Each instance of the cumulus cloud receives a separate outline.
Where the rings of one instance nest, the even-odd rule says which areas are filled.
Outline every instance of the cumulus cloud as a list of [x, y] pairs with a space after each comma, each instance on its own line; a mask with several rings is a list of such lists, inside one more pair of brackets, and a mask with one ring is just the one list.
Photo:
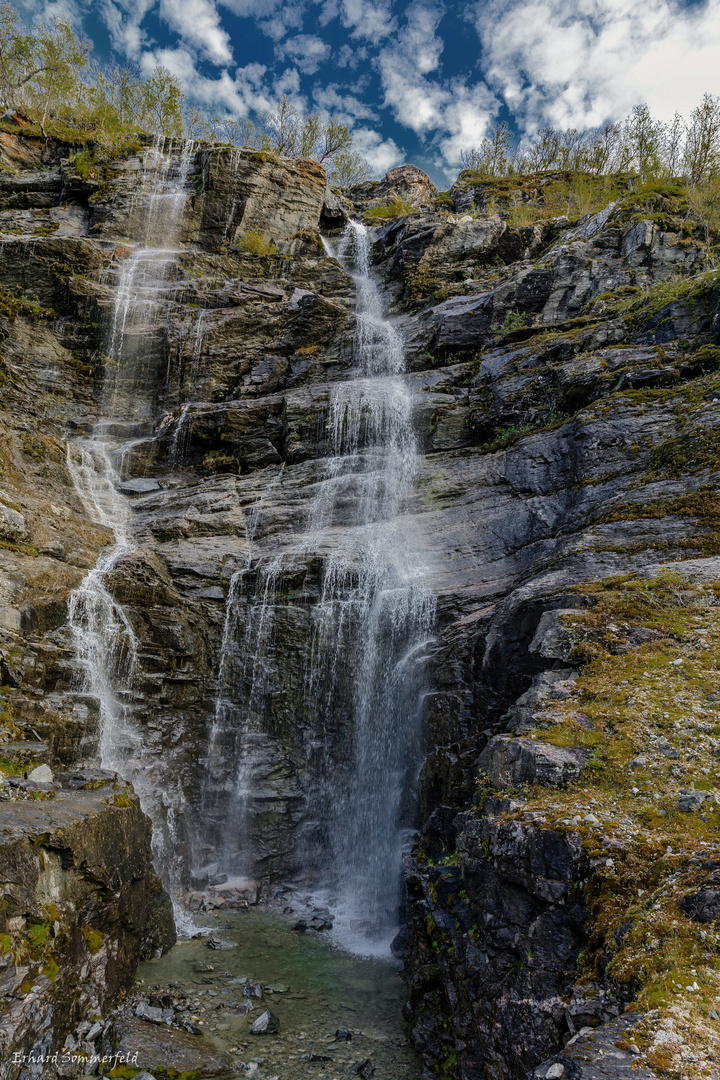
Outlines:
[[137, 0], [133, 3], [115, 3], [106, 0], [101, 6], [103, 18], [109, 33], [112, 46], [118, 53], [132, 59], [137, 58], [148, 39], [146, 31], [140, 27], [149, 10], [155, 6], [156, 0]]
[[688, 114], [705, 91], [717, 86], [718, 52], [720, 48], [720, 0], [709, 0], [686, 8], [670, 0], [575, 0], [496, 0], [491, 6], [479, 2], [474, 8], [473, 16], [481, 44], [485, 76], [529, 131], [547, 122], [560, 127], [586, 127], [623, 116], [634, 103], [644, 99], [661, 119], [670, 119], [676, 110]]
[[312, 97], [315, 103], [320, 109], [332, 114], [341, 121], [351, 126], [358, 120], [372, 120], [376, 118], [376, 113], [369, 105], [350, 93], [342, 93], [342, 88], [337, 84], [325, 86], [314, 86]]
[[384, 93], [384, 105], [391, 108], [398, 122], [414, 131], [423, 138], [433, 135], [447, 161], [453, 165], [459, 164], [462, 150], [479, 144], [498, 108], [498, 102], [485, 84], [443, 79], [439, 70], [444, 43], [436, 33], [444, 13], [443, 7], [421, 1], [408, 8], [406, 23], [393, 45], [388, 45], [379, 52], [378, 62]]
[[356, 38], [363, 38], [375, 44], [394, 32], [397, 24], [391, 14], [391, 6], [389, 0], [341, 0], [339, 12], [342, 25], [351, 31], [351, 35]]
[[377, 175], [384, 175], [388, 170], [404, 161], [405, 156], [404, 151], [399, 148], [392, 138], [384, 139], [375, 129], [361, 127], [354, 130], [353, 134], [354, 138], [353, 146], [368, 162], [373, 173]]
[[83, 29], [83, 22], [87, 7], [87, 0], [34, 0], [16, 0], [15, 5], [21, 14], [28, 23], [46, 23], [55, 18], [65, 21], [78, 30]]
[[276, 56], [281, 60], [291, 59], [302, 74], [312, 74], [316, 73], [321, 63], [327, 59], [330, 54], [330, 46], [317, 36], [304, 34], [289, 39], [276, 47]]
[[216, 66], [223, 66], [232, 63], [233, 56], [227, 31], [223, 29], [217, 7], [213, 0], [160, 0], [160, 15], [170, 28], [178, 34], [183, 42], [194, 46], [200, 50], [204, 57]]
[[355, 47], [345, 44], [334, 54], [333, 58], [334, 66], [340, 69], [348, 67], [354, 70], [362, 63], [368, 59], [368, 50], [366, 46], [359, 47]]
[[281, 7], [270, 17], [261, 21], [259, 25], [263, 32], [275, 41], [279, 41], [292, 30], [302, 30], [304, 18], [304, 5], [300, 3], [289, 3]]

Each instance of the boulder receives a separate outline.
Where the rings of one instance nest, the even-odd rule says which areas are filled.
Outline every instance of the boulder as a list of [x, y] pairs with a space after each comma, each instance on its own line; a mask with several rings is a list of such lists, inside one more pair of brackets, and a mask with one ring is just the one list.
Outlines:
[[711, 888], [703, 887], [699, 891], [684, 898], [680, 905], [682, 909], [689, 918], [702, 923], [712, 922], [720, 920], [720, 888]]
[[0, 501], [0, 540], [4, 540], [12, 542], [22, 540], [27, 537], [27, 528], [24, 516], [18, 511], [4, 502]]
[[193, 1034], [176, 1028], [153, 1024], [136, 1017], [115, 1019], [109, 1033], [103, 1038], [103, 1050], [119, 1056], [119, 1060], [133, 1062], [134, 1067], [146, 1070], [158, 1080], [170, 1080], [178, 1076], [191, 1076], [198, 1079], [221, 1076], [233, 1072], [233, 1063], [228, 1055], [219, 1051], [202, 1034]]
[[678, 810], [685, 813], [690, 813], [702, 809], [704, 802], [713, 798], [709, 794], [703, 791], [687, 790], [682, 790], [678, 797]]
[[386, 174], [382, 183], [388, 187], [388, 193], [395, 194], [401, 199], [415, 206], [419, 206], [430, 201], [440, 193], [428, 176], [420, 169], [412, 165], [403, 165], [392, 169]]
[[320, 222], [321, 229], [336, 229], [341, 228], [346, 224], [349, 219], [350, 213], [349, 208], [344, 200], [339, 197], [328, 187], [325, 192], [321, 213]]
[[259, 1016], [253, 1023], [250, 1030], [252, 1034], [274, 1034], [278, 1032], [280, 1024], [279, 1019], [272, 1011], [268, 1009]]
[[585, 765], [590, 751], [583, 748], [560, 747], [528, 738], [515, 738], [509, 735], [500, 735], [492, 738], [478, 759], [477, 765], [479, 770], [486, 773], [490, 783], [497, 789], [516, 786], [524, 783], [554, 785], [564, 784], [576, 779]]
[[53, 772], [47, 764], [41, 764], [30, 771], [27, 775], [27, 779], [36, 783], [49, 784], [53, 783]]

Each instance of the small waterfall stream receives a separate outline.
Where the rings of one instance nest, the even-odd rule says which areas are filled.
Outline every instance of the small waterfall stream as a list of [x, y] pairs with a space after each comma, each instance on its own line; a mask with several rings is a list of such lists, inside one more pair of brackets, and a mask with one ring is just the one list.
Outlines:
[[[172, 893], [176, 869], [171, 850], [175, 817], [182, 809], [182, 795], [172, 777], [161, 776], [162, 762], [147, 759], [142, 733], [133, 722], [133, 683], [137, 658], [136, 634], [121, 604], [114, 600], [107, 585], [108, 576], [133, 552], [129, 502], [118, 490], [123, 457], [138, 435], [150, 429], [158, 380], [152, 340], [162, 326], [165, 301], [172, 288], [170, 273], [179, 252], [173, 245], [178, 243], [188, 192], [188, 174], [195, 153], [192, 142], [184, 142], [178, 150], [158, 139], [146, 155], [133, 209], [139, 235], [137, 244], [110, 273], [115, 279], [115, 301], [106, 345], [107, 357], [98, 422], [88, 438], [68, 443], [67, 468], [89, 517], [111, 531], [114, 540], [69, 599], [69, 621], [79, 664], [81, 689], [99, 700], [99, 763], [132, 781], [145, 811], [153, 821], [153, 846], [156, 865]], [[182, 926], [184, 914], [176, 909], [176, 918]]]
[[[402, 892], [401, 855], [413, 818], [413, 798], [421, 756], [419, 716], [426, 654], [434, 620], [434, 601], [424, 586], [418, 538], [411, 535], [406, 516], [413, 498], [418, 455], [412, 424], [412, 396], [404, 380], [404, 346], [395, 325], [384, 316], [381, 296], [370, 270], [370, 237], [364, 226], [353, 221], [340, 241], [337, 254], [356, 282], [357, 302], [354, 378], [335, 387], [327, 411], [333, 450], [311, 492], [304, 531], [293, 539], [290, 550], [265, 560], [253, 557], [233, 576], [228, 595], [216, 711], [207, 758], [199, 844], [221, 854], [223, 870], [238, 876], [253, 874], [262, 856], [274, 782], [283, 765], [282, 740], [276, 733], [281, 670], [301, 650], [302, 687], [293, 725], [305, 733], [296, 793], [296, 864], [335, 911], [335, 936], [344, 946], [364, 954], [385, 952], [397, 926]], [[309, 630], [306, 649], [289, 637], [283, 623], [289, 608], [306, 608]]]

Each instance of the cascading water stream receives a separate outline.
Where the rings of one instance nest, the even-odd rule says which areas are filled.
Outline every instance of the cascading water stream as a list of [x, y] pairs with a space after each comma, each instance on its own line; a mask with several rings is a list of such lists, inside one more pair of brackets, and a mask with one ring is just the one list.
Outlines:
[[[194, 157], [194, 144], [185, 141], [178, 154], [157, 140], [146, 156], [134, 208], [138, 221], [139, 244], [123, 260], [116, 274], [115, 297], [106, 348], [110, 363], [106, 366], [99, 419], [89, 438], [68, 444], [68, 469], [89, 517], [110, 530], [114, 540], [69, 599], [69, 622], [81, 671], [82, 689], [97, 698], [99, 706], [99, 763], [132, 781], [144, 809], [153, 821], [153, 846], [156, 865], [172, 895], [176, 894], [171, 846], [175, 815], [181, 810], [182, 796], [170, 777], [162, 777], [163, 762], [148, 757], [142, 734], [133, 721], [133, 680], [136, 663], [137, 644], [131, 621], [108, 587], [108, 577], [134, 549], [130, 526], [131, 515], [128, 500], [117, 490], [121, 479], [117, 468], [137, 432], [151, 422], [157, 377], [152, 337], [161, 323], [165, 296], [172, 287], [168, 278], [179, 252], [171, 246], [179, 241], [183, 214], [188, 195], [188, 173]], [[176, 909], [176, 916], [182, 925], [183, 913]]]
[[[215, 833], [210, 837], [228, 873], [252, 874], [265, 841], [261, 837], [270, 787], [281, 763], [275, 736], [280, 670], [297, 647], [284, 637], [283, 622], [289, 604], [308, 606], [309, 644], [300, 661], [303, 670], [301, 696], [293, 726], [306, 732], [296, 800], [305, 802], [297, 828], [296, 863], [335, 910], [337, 939], [352, 951], [384, 953], [397, 926], [402, 890], [401, 857], [408, 830], [413, 824], [413, 798], [421, 756], [419, 719], [425, 660], [434, 621], [434, 601], [424, 586], [419, 541], [408, 524], [419, 455], [412, 427], [413, 398], [405, 382], [403, 342], [394, 324], [384, 316], [381, 296], [370, 272], [370, 237], [362, 224], [350, 223], [336, 253], [353, 275], [357, 290], [355, 378], [337, 385], [331, 396], [328, 421], [333, 450], [311, 495], [305, 527], [286, 551], [267, 560], [253, 559], [234, 577], [228, 598], [218, 700], [207, 760], [202, 817]], [[322, 567], [314, 595], [311, 582], [319, 561]]]

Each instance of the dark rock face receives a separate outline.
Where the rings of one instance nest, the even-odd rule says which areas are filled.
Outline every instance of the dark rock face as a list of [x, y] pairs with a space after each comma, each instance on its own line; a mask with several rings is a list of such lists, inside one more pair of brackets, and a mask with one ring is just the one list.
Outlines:
[[690, 918], [702, 923], [706, 923], [720, 920], [720, 889], [705, 888], [683, 900], [682, 905], [683, 910]]
[[428, 1063], [446, 1058], [454, 1046], [461, 1075], [467, 1078], [521, 1076], [539, 1059], [553, 1052], [566, 1025], [563, 976], [572, 967], [583, 942], [585, 911], [576, 887], [583, 877], [583, 857], [580, 839], [571, 833], [563, 835], [531, 822], [504, 825], [495, 815], [508, 807], [497, 800], [478, 821], [471, 815], [457, 819], [457, 866], [429, 869], [413, 865], [408, 874], [413, 913], [411, 937], [406, 958], [415, 1044]]

